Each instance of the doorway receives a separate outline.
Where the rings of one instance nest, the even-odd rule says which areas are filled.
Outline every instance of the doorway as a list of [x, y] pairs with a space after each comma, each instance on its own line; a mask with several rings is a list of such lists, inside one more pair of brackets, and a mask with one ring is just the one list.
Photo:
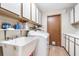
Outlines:
[[47, 19], [47, 30], [49, 34], [49, 45], [55, 44], [53, 45], [57, 46], [61, 46], [61, 15], [59, 14], [60, 15], [56, 15], [48, 16]]

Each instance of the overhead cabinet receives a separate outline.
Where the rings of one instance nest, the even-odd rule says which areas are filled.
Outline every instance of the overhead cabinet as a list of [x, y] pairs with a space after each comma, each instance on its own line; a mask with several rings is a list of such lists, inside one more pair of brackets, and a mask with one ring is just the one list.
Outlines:
[[79, 22], [79, 5], [78, 3], [75, 7], [75, 22]]
[[70, 13], [70, 23], [73, 24], [75, 23], [75, 8], [73, 8], [75, 7], [71, 8]]
[[32, 20], [36, 22], [37, 23], [41, 24], [42, 23], [41, 20], [42, 22], [42, 17], [41, 12], [34, 3], [33, 5], [32, 3]]
[[[19, 21], [23, 21], [24, 20], [25, 23], [27, 21], [27, 19], [34, 24], [36, 25], [40, 25], [41, 24], [41, 13], [34, 3], [31, 4], [31, 3], [1, 3], [1, 9], [2, 11], [4, 10], [4, 11], [6, 11], [6, 13], [10, 14], [8, 15], [10, 17], [9, 15], [11, 15], [12, 14], [11, 18], [14, 15], [14, 17], [13, 18], [15, 18], [15, 17], [20, 20]], [[5, 15], [5, 12], [4, 12]], [[18, 17], [21, 16], [21, 17]], [[3, 9], [3, 10], [2, 9]], [[22, 18], [21, 17], [22, 17]], [[21, 19], [20, 18], [21, 18]]]
[[23, 16], [27, 18], [28, 19], [30, 19], [30, 3], [23, 3]]
[[42, 24], [42, 14], [40, 10], [38, 13], [39, 17], [38, 15], [38, 20], [39, 24]]
[[1, 7], [5, 9], [10, 11], [19, 15], [21, 15], [21, 4], [19, 3], [1, 3]]
[[71, 24], [78, 24], [79, 22], [79, 4], [76, 4], [72, 9], [71, 7], [70, 14], [70, 20]]
[[35, 16], [36, 12], [36, 7], [34, 3], [32, 3], [32, 19], [35, 23], [36, 21], [36, 14]]
[[38, 19], [39, 15], [38, 13], [39, 11], [37, 7], [36, 8], [36, 22], [39, 23]]

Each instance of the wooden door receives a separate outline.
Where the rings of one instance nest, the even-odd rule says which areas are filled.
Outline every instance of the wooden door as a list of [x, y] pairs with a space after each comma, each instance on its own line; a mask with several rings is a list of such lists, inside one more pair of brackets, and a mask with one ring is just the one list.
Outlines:
[[52, 45], [52, 41], [54, 41], [56, 46], [61, 46], [61, 20], [60, 15], [55, 15], [51, 16], [48, 16], [48, 21], [47, 22], [48, 26], [47, 24], [49, 36], [49, 44]]

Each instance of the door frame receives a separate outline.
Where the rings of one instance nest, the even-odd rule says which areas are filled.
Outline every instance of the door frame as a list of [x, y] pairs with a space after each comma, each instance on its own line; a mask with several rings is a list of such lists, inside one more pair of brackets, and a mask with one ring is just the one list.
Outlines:
[[[48, 31], [48, 17], [60, 16], [60, 47], [61, 45], [62, 40], [61, 33], [62, 33], [61, 30], [61, 14], [56, 14], [58, 15], [51, 15], [47, 16], [47, 33]], [[49, 41], [49, 43], [50, 43], [50, 42]]]

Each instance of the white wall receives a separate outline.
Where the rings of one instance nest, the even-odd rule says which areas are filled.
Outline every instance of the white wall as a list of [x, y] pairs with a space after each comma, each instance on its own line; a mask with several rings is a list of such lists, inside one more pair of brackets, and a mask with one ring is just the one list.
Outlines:
[[47, 31], [47, 15], [48, 14], [44, 13], [42, 15], [42, 26], [44, 31]]
[[[47, 16], [52, 15], [61, 14], [61, 33], [62, 31], [61, 36], [64, 36], [63, 35], [63, 33], [79, 33], [79, 25], [73, 26], [70, 24], [70, 9], [66, 9], [64, 10], [63, 10], [59, 11], [61, 10], [52, 12], [47, 13], [43, 13], [42, 21], [43, 23], [42, 24], [45, 32], [46, 30], [47, 32]], [[60, 38], [64, 39], [62, 37]], [[62, 40], [61, 40], [62, 42], [64, 41]], [[63, 43], [62, 44], [63, 46]]]
[[[3, 15], [0, 15], [0, 29], [1, 29], [1, 27], [2, 23], [7, 22], [13, 25], [17, 23], [17, 22], [22, 23], [20, 22], [16, 19], [10, 18]], [[14, 31], [10, 30], [8, 31], [7, 32], [7, 37], [12, 37], [17, 36], [21, 36], [20, 34], [20, 30], [15, 31], [17, 30]], [[5, 40], [4, 35], [4, 31], [3, 30], [0, 30], [0, 42], [1, 41]], [[22, 36], [27, 35], [26, 34], [26, 31], [22, 30]], [[16, 33], [17, 33], [17, 34], [16, 35]]]
[[70, 24], [70, 9], [66, 9], [68, 10], [63, 10], [61, 14], [61, 25], [62, 33], [74, 33], [75, 31], [75, 27]]
[[63, 33], [74, 33], [75, 29], [70, 23], [70, 10], [63, 10], [61, 13], [61, 30], [62, 34], [61, 32], [61, 37], [62, 41], [61, 39], [62, 44], [61, 42], [62, 46], [64, 46], [64, 42], [65, 44], [64, 39]]

